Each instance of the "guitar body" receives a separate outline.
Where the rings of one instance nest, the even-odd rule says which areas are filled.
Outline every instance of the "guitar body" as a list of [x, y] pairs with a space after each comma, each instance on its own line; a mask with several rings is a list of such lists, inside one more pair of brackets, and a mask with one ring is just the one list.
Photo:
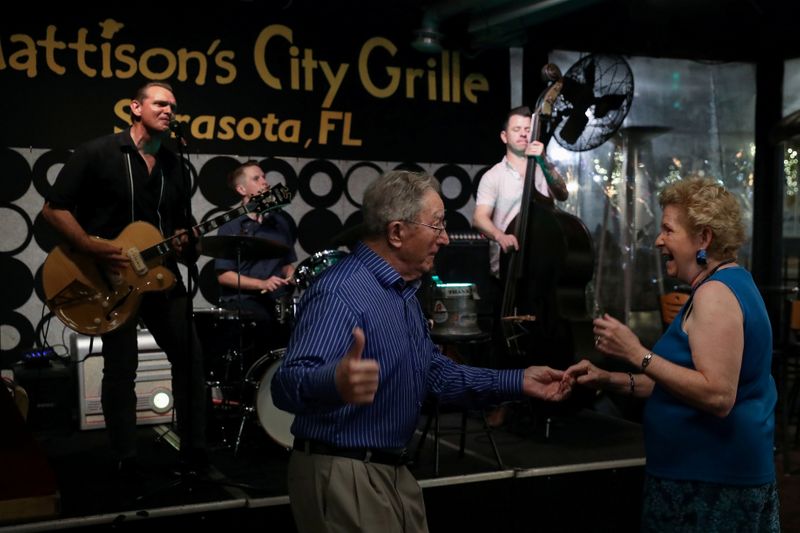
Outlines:
[[[112, 331], [127, 322], [137, 311], [144, 293], [171, 288], [175, 283], [175, 275], [162, 264], [162, 256], [158, 255], [143, 263], [144, 269], [136, 269], [130, 265], [116, 275], [109, 272], [93, 258], [63, 244], [52, 250], [43, 264], [42, 281], [46, 302], [51, 311], [70, 328], [85, 335], [101, 335]], [[126, 255], [137, 254], [165, 240], [158, 229], [149, 223], [138, 221], [130, 224], [114, 239], [106, 242], [121, 248]]]

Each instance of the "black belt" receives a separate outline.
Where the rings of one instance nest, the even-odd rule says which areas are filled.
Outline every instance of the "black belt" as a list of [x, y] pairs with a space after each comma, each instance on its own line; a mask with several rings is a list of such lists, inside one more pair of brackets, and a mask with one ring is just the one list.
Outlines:
[[394, 466], [400, 466], [408, 464], [409, 460], [409, 455], [406, 449], [398, 450], [390, 450], [370, 448], [342, 448], [330, 445], [322, 442], [295, 438], [292, 449], [310, 454], [315, 454], [326, 455], [349, 458], [365, 462], [370, 462]]

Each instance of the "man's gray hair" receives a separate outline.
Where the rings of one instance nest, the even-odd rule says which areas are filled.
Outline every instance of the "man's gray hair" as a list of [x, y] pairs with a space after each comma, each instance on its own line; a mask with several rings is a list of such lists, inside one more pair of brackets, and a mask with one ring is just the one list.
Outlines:
[[393, 170], [384, 174], [371, 183], [365, 191], [362, 204], [364, 223], [364, 237], [375, 237], [385, 234], [388, 223], [392, 221], [401, 220], [415, 221], [422, 208], [422, 199], [429, 190], [440, 193], [440, 187], [436, 178], [428, 174], [418, 173], [402, 170]]

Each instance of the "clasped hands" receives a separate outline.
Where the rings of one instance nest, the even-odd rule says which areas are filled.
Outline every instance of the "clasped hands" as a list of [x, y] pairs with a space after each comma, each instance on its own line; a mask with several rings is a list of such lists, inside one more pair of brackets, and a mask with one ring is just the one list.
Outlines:
[[[606, 313], [593, 321], [594, 347], [600, 352], [635, 366], [641, 363], [636, 359], [646, 352], [639, 339], [628, 326]], [[588, 360], [584, 359], [569, 367], [565, 372], [565, 379], [570, 380], [574, 383], [598, 389], [602, 389], [610, 383], [611, 373], [596, 366]]]

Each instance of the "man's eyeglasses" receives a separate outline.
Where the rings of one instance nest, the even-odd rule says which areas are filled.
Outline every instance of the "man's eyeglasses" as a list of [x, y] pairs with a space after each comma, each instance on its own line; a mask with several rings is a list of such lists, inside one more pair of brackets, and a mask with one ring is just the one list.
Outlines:
[[405, 220], [405, 222], [418, 225], [424, 226], [432, 229], [436, 231], [437, 238], [442, 232], [446, 230], [446, 224], [447, 226], [446, 220], [442, 220], [441, 225], [437, 226], [420, 222], [408, 220]]

